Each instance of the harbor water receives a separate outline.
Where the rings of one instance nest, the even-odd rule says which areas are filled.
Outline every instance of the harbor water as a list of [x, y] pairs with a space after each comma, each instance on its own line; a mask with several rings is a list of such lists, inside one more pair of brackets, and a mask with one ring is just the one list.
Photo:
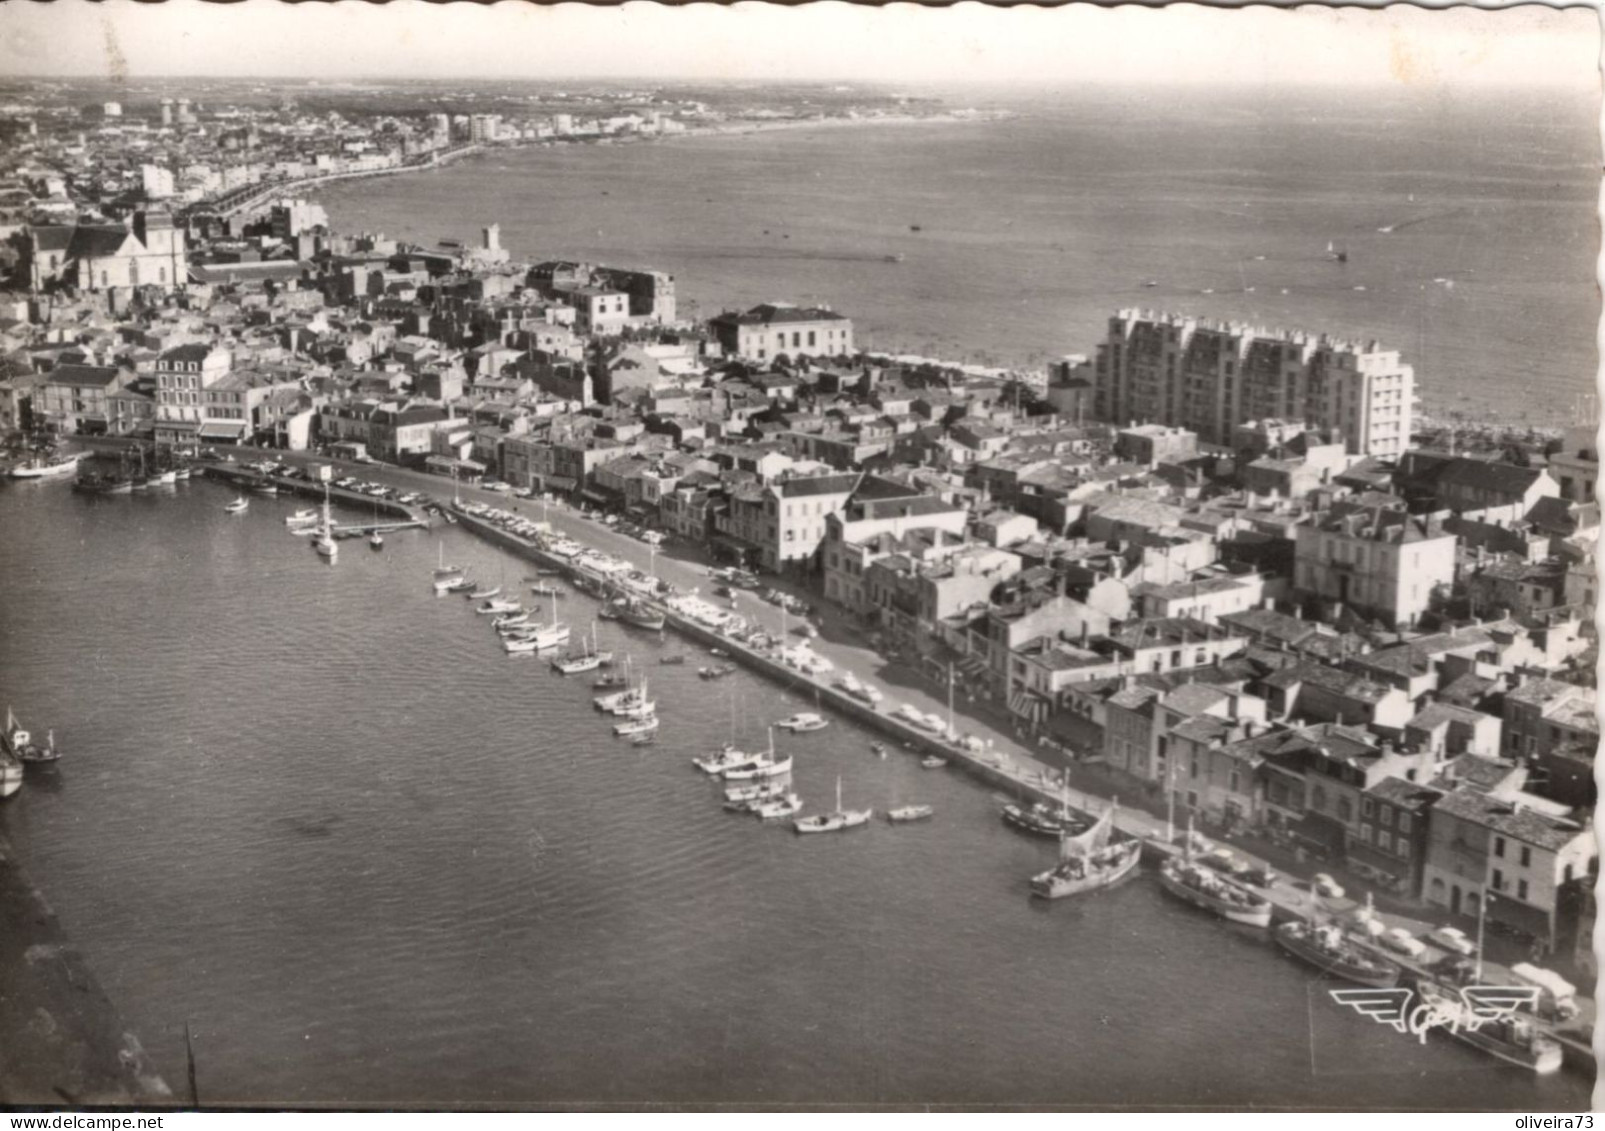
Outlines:
[[[992, 364], [1042, 365], [1048, 356], [1093, 352], [1115, 310], [1133, 306], [1381, 342], [1413, 365], [1427, 407], [1515, 425], [1564, 423], [1579, 396], [1593, 393], [1599, 301], [1594, 283], [1599, 149], [1596, 105], [1559, 94], [1455, 94], [1426, 84], [1354, 95], [1338, 90], [1259, 92], [1082, 90], [984, 103], [1019, 115], [1005, 122], [807, 129], [615, 146], [573, 145], [487, 152], [438, 171], [334, 186], [317, 194], [338, 231], [369, 230], [431, 246], [442, 238], [477, 239], [479, 226], [500, 222], [502, 242], [519, 259], [568, 258], [661, 269], [675, 275], [682, 314], [699, 317], [767, 301], [828, 304], [853, 319], [859, 346]], [[971, 105], [973, 90], [950, 95], [951, 105]]]
[[[913, 755], [871, 756], [873, 735], [839, 718], [817, 734], [774, 736], [812, 813], [831, 806], [838, 775], [848, 807], [933, 804], [934, 821], [811, 838], [721, 811], [719, 792], [689, 761], [730, 739], [759, 746], [766, 724], [814, 703], [744, 671], [713, 684], [696, 678], [705, 651], [602, 621], [601, 646], [632, 655], [649, 678], [664, 726], [651, 747], [616, 739], [591, 704], [593, 676], [561, 677], [543, 660], [505, 656], [469, 601], [430, 592], [439, 546], [482, 582], [522, 590], [532, 567], [454, 527], [389, 535], [381, 552], [347, 541], [331, 566], [282, 523], [301, 500], [253, 497], [247, 514], [224, 514], [232, 490], [200, 480], [140, 495], [90, 499], [52, 482], [0, 486], [0, 693], [35, 731], [53, 727], [66, 756], [0, 808], [0, 827], [166, 1078], [184, 1080], [184, 1025], [191, 1030], [203, 1104], [458, 1106], [670, 1102], [1290, 1105], [1572, 1110], [1588, 1104], [1587, 1082], [1569, 1073], [1541, 1081], [1437, 1035], [1423, 1044], [1334, 1005], [1323, 982], [1252, 930], [1228, 927], [1166, 897], [1147, 871], [1098, 896], [1046, 905], [1027, 898], [1026, 879], [1052, 864], [1053, 846], [1009, 831], [997, 817], [1001, 798], [957, 772], [923, 770]], [[596, 602], [574, 593], [557, 605], [576, 633], [590, 626]]]

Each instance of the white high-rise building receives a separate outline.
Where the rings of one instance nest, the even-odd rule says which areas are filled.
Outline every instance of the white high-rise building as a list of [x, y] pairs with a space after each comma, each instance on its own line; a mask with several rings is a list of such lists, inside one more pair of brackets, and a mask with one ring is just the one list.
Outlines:
[[173, 173], [168, 169], [152, 164], [141, 165], [141, 178], [144, 195], [149, 200], [160, 200], [172, 197], [175, 193], [175, 183]]
[[1237, 425], [1261, 419], [1299, 419], [1313, 427], [1338, 433], [1350, 453], [1397, 459], [1409, 444], [1414, 398], [1413, 369], [1375, 342], [1353, 343], [1295, 331], [1275, 331], [1166, 313], [1123, 309], [1112, 318], [1093, 367], [1093, 411], [1099, 419], [1116, 424], [1153, 423], [1186, 427], [1208, 443], [1229, 444]]

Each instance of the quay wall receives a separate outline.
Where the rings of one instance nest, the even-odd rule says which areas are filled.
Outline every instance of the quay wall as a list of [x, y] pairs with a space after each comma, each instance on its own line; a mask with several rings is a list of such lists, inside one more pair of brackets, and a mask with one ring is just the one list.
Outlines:
[[[790, 689], [809, 686], [817, 692], [820, 703], [882, 733], [921, 755], [935, 754], [993, 788], [1012, 793], [1026, 800], [1058, 804], [1061, 797], [1059, 783], [1010, 773], [985, 755], [963, 748], [913, 726], [785, 664], [764, 653], [741, 644], [653, 599], [646, 602], [665, 615], [667, 624], [694, 643], [723, 650], [736, 661]], [[465, 528], [488, 541], [543, 566], [560, 568], [565, 574], [605, 583], [606, 577], [459, 509], [453, 515]], [[1164, 842], [1153, 818], [1138, 810], [1122, 808], [1116, 812], [1115, 824], [1124, 832], [1144, 841], [1144, 856], [1157, 863], [1181, 853], [1180, 846]], [[1271, 901], [1273, 925], [1309, 916], [1310, 895], [1286, 880], [1259, 892]], [[1562, 1045], [1566, 1066], [1587, 1072], [1595, 1068], [1590, 1040], [1575, 1031], [1540, 1018], [1538, 1025]], [[1484, 981], [1490, 984], [1514, 984], [1508, 969], [1487, 961]], [[1393, 952], [1377, 951], [1398, 964], [1410, 975], [1426, 975], [1426, 966]]]
[[[196, 467], [204, 476], [246, 489], [270, 483], [282, 493], [286, 492], [322, 501], [324, 494], [321, 483], [266, 475], [247, 469], [229, 465], [207, 464]], [[329, 500], [376, 509], [380, 512], [397, 517], [405, 524], [429, 525], [421, 513], [397, 502], [335, 487], [329, 486]]]

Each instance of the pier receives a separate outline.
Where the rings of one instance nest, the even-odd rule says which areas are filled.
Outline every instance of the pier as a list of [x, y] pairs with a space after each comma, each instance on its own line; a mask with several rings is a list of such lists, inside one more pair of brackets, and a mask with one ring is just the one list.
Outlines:
[[280, 494], [291, 494], [321, 501], [325, 496], [326, 485], [328, 500], [356, 507], [367, 507], [392, 516], [392, 521], [334, 525], [332, 533], [337, 537], [353, 537], [367, 534], [426, 528], [431, 524], [422, 511], [396, 502], [312, 481], [265, 475], [258, 472], [228, 464], [199, 465], [196, 470], [205, 477], [227, 483], [244, 491], [253, 491], [260, 487], [271, 486]]

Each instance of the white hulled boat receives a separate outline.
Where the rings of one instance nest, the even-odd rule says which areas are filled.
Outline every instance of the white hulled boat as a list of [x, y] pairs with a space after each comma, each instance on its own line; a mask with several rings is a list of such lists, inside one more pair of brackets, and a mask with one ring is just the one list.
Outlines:
[[865, 825], [870, 821], [873, 815], [873, 809], [867, 809], [854, 811], [844, 809], [841, 798], [841, 779], [838, 775], [836, 786], [836, 808], [832, 813], [797, 819], [792, 824], [798, 834], [838, 831]]
[[448, 565], [444, 560], [444, 545], [439, 543], [439, 562], [433, 574], [432, 584], [436, 595], [443, 595], [465, 581], [464, 568], [458, 565]]
[[10, 472], [11, 479], [34, 479], [51, 478], [74, 473], [83, 454], [74, 454], [53, 460], [36, 459], [13, 467]]
[[249, 506], [248, 500], [242, 496], [238, 496], [235, 500], [225, 506], [224, 509], [227, 513], [234, 514], [240, 514], [245, 512]]
[[1079, 835], [1061, 837], [1060, 863], [1054, 868], [1031, 878], [1030, 889], [1033, 895], [1050, 899], [1060, 898], [1110, 886], [1134, 870], [1140, 861], [1142, 844], [1140, 840], [1118, 833], [1113, 824], [1117, 806], [1112, 805], [1090, 829]]
[[329, 485], [325, 484], [325, 497], [318, 531], [312, 546], [318, 554], [332, 561], [338, 557], [338, 547], [333, 537], [328, 490]]

